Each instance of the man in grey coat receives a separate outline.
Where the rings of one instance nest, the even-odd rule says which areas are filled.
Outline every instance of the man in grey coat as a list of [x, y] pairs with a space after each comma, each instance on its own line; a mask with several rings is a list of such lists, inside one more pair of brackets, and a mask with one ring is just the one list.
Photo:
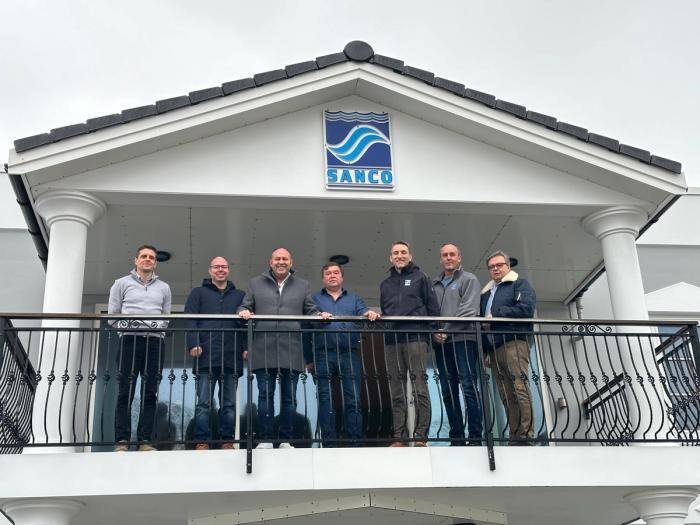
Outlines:
[[[465, 426], [462, 416], [459, 387], [462, 387], [467, 415], [469, 445], [477, 445], [481, 444], [482, 426], [481, 407], [477, 393], [479, 362], [475, 333], [459, 333], [474, 330], [472, 323], [449, 322], [441, 325], [441, 330], [433, 335], [433, 345], [443, 399], [450, 427], [449, 435], [453, 446], [465, 444]], [[462, 269], [460, 249], [456, 245], [449, 243], [440, 247], [440, 263], [444, 272], [432, 283], [440, 305], [440, 315], [444, 317], [475, 317], [479, 315], [480, 293], [481, 286], [475, 275]]]
[[[262, 330], [254, 336], [253, 347], [249, 354], [250, 366], [256, 376], [258, 388], [259, 448], [272, 448], [276, 378], [279, 373], [281, 392], [281, 403], [279, 425], [280, 448], [293, 448], [289, 441], [292, 437], [292, 424], [296, 406], [296, 391], [299, 374], [305, 367], [299, 321], [268, 321], [258, 327]], [[293, 262], [291, 254], [287, 249], [280, 247], [273, 251], [269, 263], [270, 269], [251, 279], [248, 290], [238, 312], [243, 319], [247, 320], [254, 315], [317, 315], [319, 311], [310, 295], [310, 287], [308, 281], [296, 276], [292, 268]], [[319, 315], [326, 320], [332, 315], [324, 312]]]

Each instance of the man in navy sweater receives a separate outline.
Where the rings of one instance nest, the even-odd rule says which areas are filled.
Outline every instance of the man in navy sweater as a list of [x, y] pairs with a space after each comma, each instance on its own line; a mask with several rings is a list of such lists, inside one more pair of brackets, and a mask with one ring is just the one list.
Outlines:
[[[394, 439], [392, 447], [404, 447], [406, 438], [414, 437], [416, 446], [426, 446], [431, 418], [431, 406], [427, 383], [426, 362], [431, 330], [435, 328], [435, 323], [407, 322], [398, 322], [385, 326], [390, 332], [385, 333], [385, 353], [392, 407]], [[389, 316], [440, 316], [440, 310], [431, 279], [413, 263], [409, 244], [404, 241], [395, 241], [392, 245], [389, 259], [392, 264], [389, 276], [380, 285], [380, 300], [382, 315]], [[411, 382], [411, 387], [416, 403], [416, 419], [414, 435], [409, 437], [407, 426], [407, 393], [406, 383], [407, 371]], [[404, 333], [397, 330], [412, 330]]]
[[[332, 447], [336, 445], [335, 416], [331, 382], [335, 376], [342, 378], [341, 385], [343, 404], [345, 434], [353, 446], [359, 446], [362, 434], [361, 394], [362, 358], [360, 351], [360, 337], [356, 323], [334, 321], [321, 326], [328, 332], [317, 332], [314, 336], [310, 354], [307, 354], [307, 368], [314, 370], [317, 382], [319, 409], [319, 421], [324, 447]], [[344, 276], [342, 267], [336, 263], [327, 263], [321, 270], [324, 288], [311, 296], [320, 311], [328, 312], [334, 316], [364, 316], [370, 321], [374, 321], [379, 317], [378, 313], [367, 308], [361, 296], [343, 289]]]
[[[191, 356], [195, 358], [193, 372], [197, 379], [197, 400], [195, 410], [195, 438], [198, 442], [196, 446], [197, 451], [210, 449], [207, 441], [211, 439], [210, 411], [212, 403], [215, 385], [219, 384], [219, 425], [222, 440], [234, 440], [236, 410], [235, 397], [238, 380], [243, 370], [243, 361], [246, 356], [244, 333], [236, 330], [240, 325], [233, 319], [192, 319], [187, 321], [187, 344]], [[210, 262], [208, 270], [210, 278], [203, 281], [202, 286], [193, 289], [186, 301], [185, 313], [200, 314], [235, 314], [245, 295], [228, 280], [229, 272], [229, 263], [224, 257], [216, 256]], [[229, 441], [222, 444], [221, 449], [232, 449], [234, 444]]]

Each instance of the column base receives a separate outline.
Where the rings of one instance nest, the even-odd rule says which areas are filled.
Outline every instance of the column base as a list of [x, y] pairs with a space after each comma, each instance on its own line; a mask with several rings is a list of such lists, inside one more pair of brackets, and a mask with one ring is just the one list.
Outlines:
[[697, 498], [700, 488], [696, 487], [672, 488], [641, 491], [628, 494], [624, 497], [625, 501], [637, 510], [647, 525], [683, 525], [688, 514], [690, 504]]

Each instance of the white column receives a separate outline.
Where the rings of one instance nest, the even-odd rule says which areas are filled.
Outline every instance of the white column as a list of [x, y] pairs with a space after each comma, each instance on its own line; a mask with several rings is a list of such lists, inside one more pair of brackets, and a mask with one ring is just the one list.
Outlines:
[[[583, 219], [582, 224], [586, 231], [600, 240], [602, 248], [613, 315], [616, 320], [649, 320], [641, 273], [635, 241], [640, 228], [646, 223], [648, 216], [643, 209], [633, 206], [617, 206], [592, 213]], [[616, 328], [617, 341], [607, 340], [615, 355], [611, 356], [613, 370], [604, 370], [609, 374], [618, 374], [623, 371], [631, 376], [631, 382], [625, 389], [630, 423], [634, 438], [643, 439], [665, 438], [671, 427], [671, 423], [663, 407], [668, 401], [661, 385], [660, 376], [654, 354], [654, 346], [650, 337], [625, 337], [625, 333], [653, 334], [649, 327], [630, 326]], [[642, 377], [643, 385], [637, 382], [638, 375]], [[654, 378], [654, 385], [649, 380], [649, 374]]]
[[12, 518], [16, 525], [69, 525], [73, 517], [76, 515], [84, 508], [85, 504], [79, 501], [64, 499], [32, 499], [14, 500], [3, 504], [3, 511]]
[[[106, 212], [106, 204], [98, 198], [82, 192], [67, 190], [45, 193], [36, 200], [35, 207], [49, 228], [49, 248], [43, 308], [43, 313], [81, 313], [87, 233], [88, 228]], [[41, 379], [36, 389], [33, 416], [33, 433], [35, 443], [72, 442], [75, 431], [77, 440], [82, 440], [85, 421], [75, 421], [73, 417], [76, 400], [76, 374], [80, 357], [80, 346], [88, 343], [77, 333], [69, 330], [79, 326], [78, 321], [66, 321], [44, 320], [41, 327], [66, 328], [60, 332], [46, 332], [42, 340], [35, 339], [32, 346], [35, 350], [33, 354], [34, 366], [39, 368]], [[74, 449], [61, 447], [49, 449], [24, 449], [28, 451], [70, 451]], [[64, 385], [62, 377], [67, 370], [67, 380]], [[87, 371], [83, 369], [83, 375], [87, 377]], [[85, 418], [76, 416], [77, 420]]]
[[617, 206], [593, 213], [583, 219], [582, 224], [586, 231], [597, 238], [601, 243], [614, 319], [647, 320], [648, 314], [635, 240], [641, 227], [646, 223], [648, 216], [643, 209], [632, 206]]
[[689, 512], [689, 506], [697, 497], [700, 489], [693, 487], [687, 488], [670, 488], [635, 492], [624, 496], [625, 501], [637, 510], [647, 525], [683, 525]]

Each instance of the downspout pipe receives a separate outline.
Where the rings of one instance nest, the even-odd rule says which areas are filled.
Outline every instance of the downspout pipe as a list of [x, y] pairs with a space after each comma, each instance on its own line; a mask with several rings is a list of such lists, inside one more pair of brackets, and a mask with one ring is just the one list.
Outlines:
[[31, 236], [39, 258], [45, 270], [46, 270], [48, 255], [48, 246], [29, 197], [26, 190], [21, 175], [8, 174], [8, 165], [4, 164], [4, 170], [8, 176], [16, 197], [16, 200], [21, 210], [26, 223], [28, 231]]

